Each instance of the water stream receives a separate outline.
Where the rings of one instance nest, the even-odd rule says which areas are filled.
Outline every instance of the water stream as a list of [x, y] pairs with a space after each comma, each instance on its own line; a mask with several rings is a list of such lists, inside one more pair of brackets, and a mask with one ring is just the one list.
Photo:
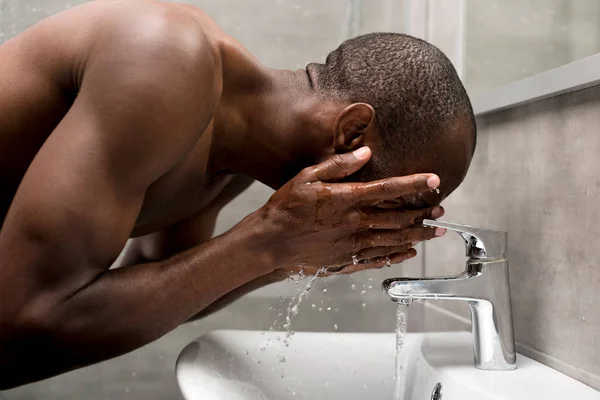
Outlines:
[[408, 393], [406, 393], [406, 383], [404, 367], [401, 356], [401, 352], [403, 348], [406, 331], [406, 325], [408, 305], [400, 303], [398, 303], [397, 308], [396, 344], [395, 374], [394, 375], [394, 389], [393, 400], [408, 400]]
[[314, 283], [319, 277], [322, 274], [326, 273], [326, 268], [324, 267], [317, 272], [308, 282], [305, 288], [302, 292], [298, 292], [297, 296], [292, 297], [287, 309], [286, 321], [283, 327], [286, 331], [285, 336], [284, 343], [286, 347], [289, 346], [291, 337], [294, 333], [291, 328], [291, 323], [293, 318], [297, 315], [299, 310], [299, 306], [302, 302], [312, 287]]

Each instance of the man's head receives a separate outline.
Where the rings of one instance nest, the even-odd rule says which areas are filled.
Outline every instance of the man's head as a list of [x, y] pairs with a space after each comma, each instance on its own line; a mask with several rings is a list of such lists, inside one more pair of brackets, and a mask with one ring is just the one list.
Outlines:
[[[325, 64], [310, 64], [307, 68], [313, 87], [333, 101], [341, 101], [345, 108], [338, 113], [333, 127], [334, 145], [335, 151], [341, 153], [353, 150], [363, 145], [369, 145], [373, 150], [373, 158], [358, 176], [359, 180], [371, 180], [394, 176], [425, 172], [438, 173], [442, 182], [440, 195], [427, 203], [438, 202], [453, 191], [462, 181], [469, 166], [476, 142], [476, 127], [472, 107], [466, 92], [456, 72], [448, 58], [436, 47], [424, 41], [406, 35], [387, 33], [375, 33], [358, 37], [345, 42], [328, 56]], [[422, 199], [412, 199], [417, 207]]]

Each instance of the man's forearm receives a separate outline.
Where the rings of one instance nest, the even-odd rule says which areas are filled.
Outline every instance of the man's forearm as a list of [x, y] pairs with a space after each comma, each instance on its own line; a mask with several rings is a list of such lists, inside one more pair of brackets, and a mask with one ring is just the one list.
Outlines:
[[202, 310], [188, 321], [193, 321], [204, 318], [213, 313], [217, 312], [238, 300], [245, 295], [268, 285], [283, 281], [289, 276], [282, 270], [277, 270], [269, 274], [261, 276], [227, 293]]
[[274, 270], [273, 261], [259, 244], [262, 234], [256, 231], [256, 224], [247, 222], [243, 226], [197, 247], [163, 261], [107, 271], [62, 303], [43, 315], [30, 312], [28, 317], [16, 323], [9, 337], [6, 332], [0, 335], [0, 370], [5, 371], [0, 376], [0, 388], [13, 387], [117, 356], [142, 346], [158, 338], [192, 317], [227, 293]]

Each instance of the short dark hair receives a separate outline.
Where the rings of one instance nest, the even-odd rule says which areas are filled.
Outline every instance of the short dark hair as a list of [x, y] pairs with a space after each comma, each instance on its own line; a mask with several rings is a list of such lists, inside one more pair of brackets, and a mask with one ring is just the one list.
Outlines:
[[473, 137], [473, 151], [476, 143], [476, 123], [469, 97], [451, 61], [436, 47], [424, 41], [405, 34], [387, 33], [371, 33], [345, 41], [327, 57], [325, 64], [311, 64], [307, 68], [314, 87], [353, 102], [364, 102], [373, 106], [377, 115], [377, 127], [386, 147], [396, 154], [403, 154], [405, 150], [418, 151], [421, 146], [439, 136], [448, 125], [465, 116], [469, 119]]

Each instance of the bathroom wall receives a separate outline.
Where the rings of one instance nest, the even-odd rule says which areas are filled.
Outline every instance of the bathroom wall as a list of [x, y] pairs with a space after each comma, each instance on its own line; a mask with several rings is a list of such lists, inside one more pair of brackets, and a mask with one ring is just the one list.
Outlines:
[[[508, 232], [514, 324], [518, 351], [561, 371], [600, 390], [600, 322], [598, 289], [600, 285], [600, 245], [600, 214], [597, 200], [600, 194], [600, 177], [598, 173], [600, 148], [600, 87], [595, 87], [478, 118], [479, 143], [469, 172], [462, 186], [444, 202], [446, 213], [444, 220]], [[408, 30], [440, 47], [451, 59], [465, 82], [470, 95], [550, 69], [600, 51], [597, 39], [598, 2], [585, 0], [541, 2], [536, 0], [484, 2], [461, 0], [462, 7], [451, 7], [443, 0], [411, 1], [412, 22]], [[423, 254], [425, 276], [453, 275], [463, 271], [466, 259], [463, 240], [450, 231], [445, 237], [427, 244]], [[428, 331], [470, 329], [468, 306], [459, 302], [423, 302], [424, 311], [419, 315], [421, 328]]]
[[[478, 118], [479, 133], [478, 145], [470, 171], [463, 184], [444, 204], [447, 211], [444, 220], [508, 232], [513, 313], [518, 350], [600, 390], [600, 271], [600, 216], [598, 199], [600, 195], [600, 131], [600, 86]], [[425, 271], [428, 276], [456, 274], [464, 269], [464, 246], [459, 236], [450, 232], [446, 237], [427, 245]], [[468, 308], [463, 304], [438, 302], [444, 309], [428, 309], [427, 325], [436, 329], [468, 327]]]

